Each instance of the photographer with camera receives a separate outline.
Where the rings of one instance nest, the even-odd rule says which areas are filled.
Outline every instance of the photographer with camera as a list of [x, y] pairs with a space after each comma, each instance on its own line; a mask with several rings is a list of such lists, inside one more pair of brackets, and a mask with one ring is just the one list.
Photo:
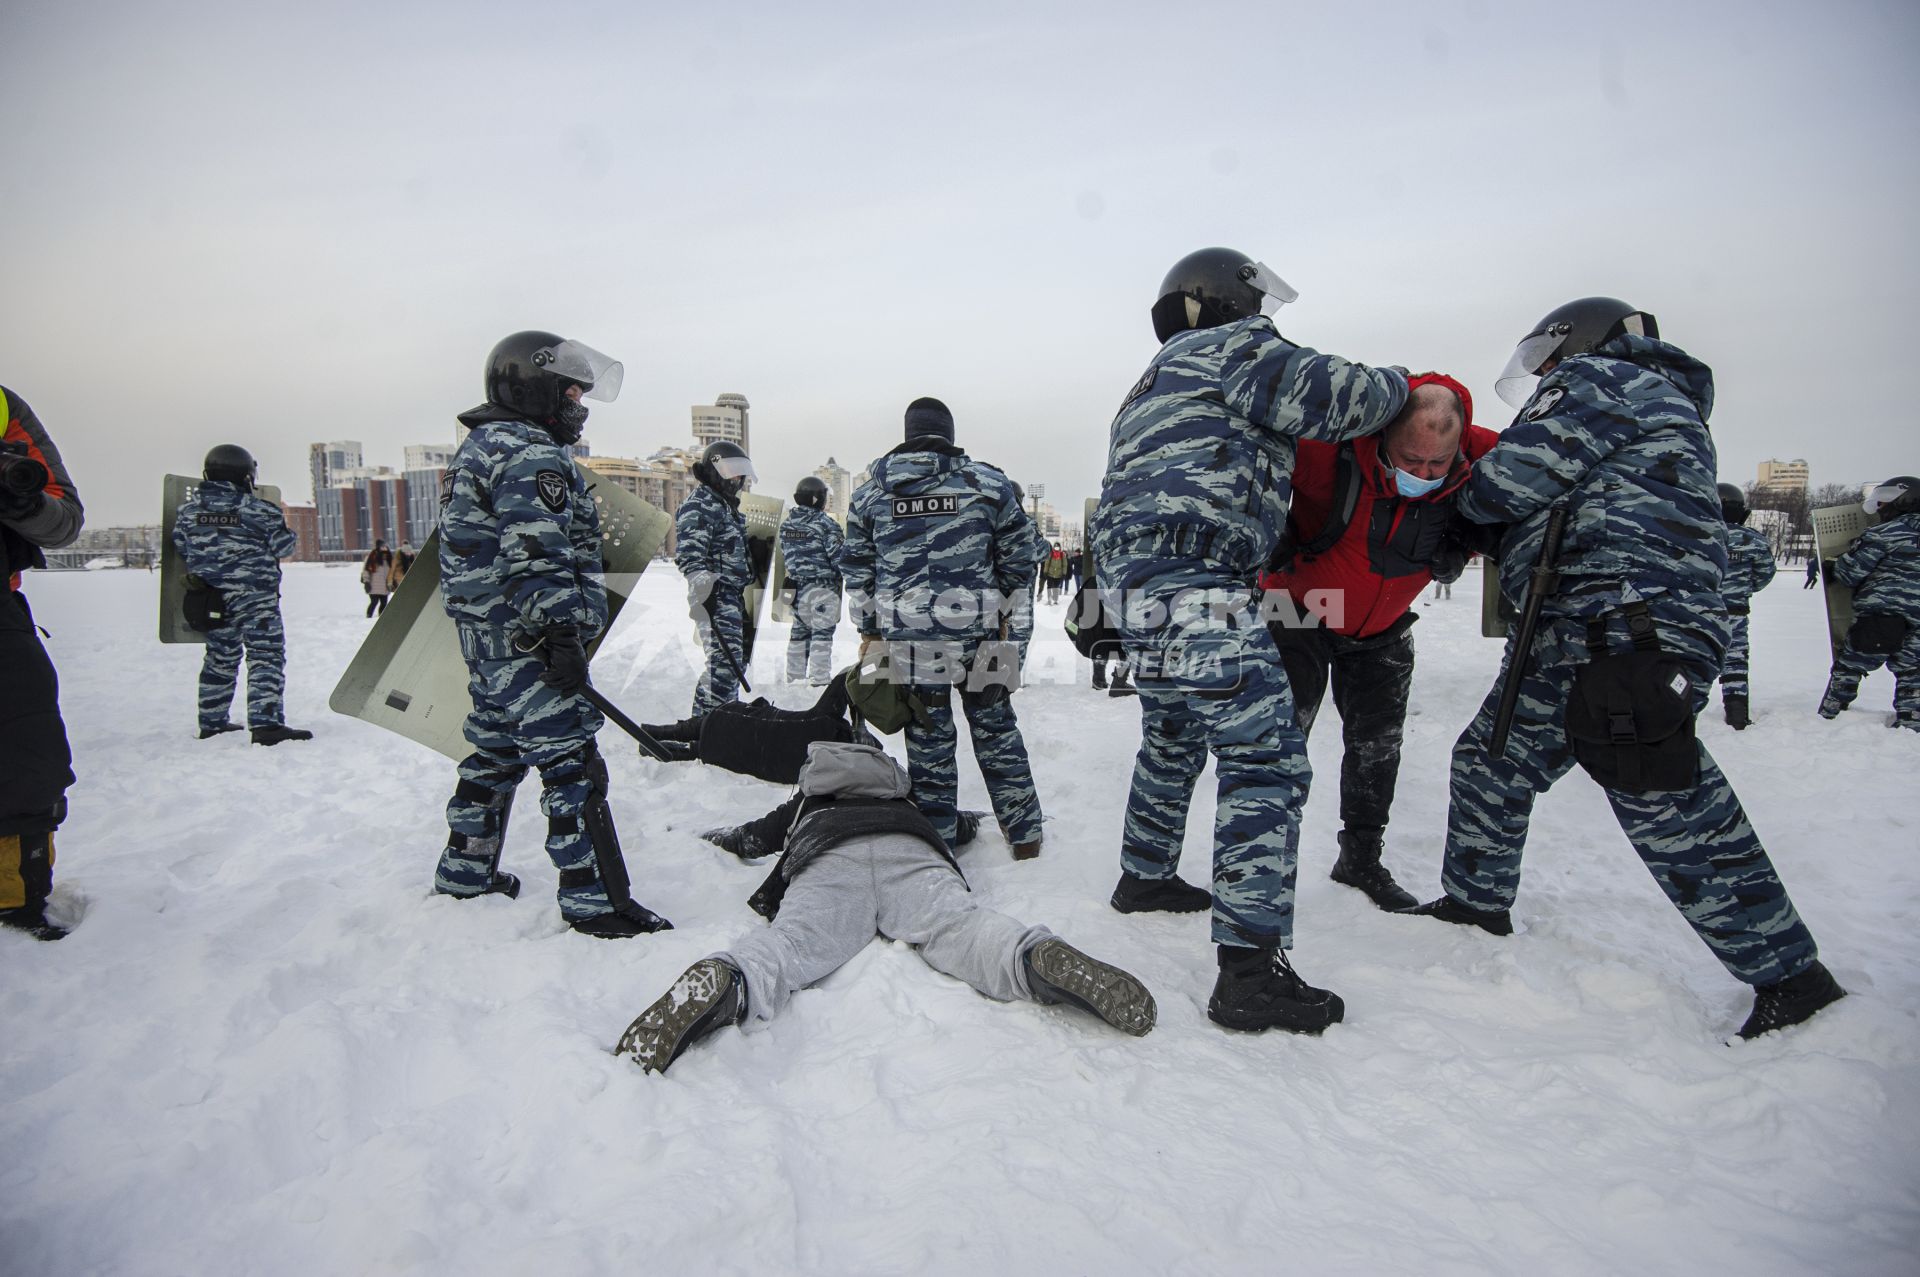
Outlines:
[[4, 441], [0, 443], [0, 547], [5, 553], [4, 593], [0, 595], [0, 923], [47, 941], [62, 939], [67, 930], [46, 921], [45, 908], [51, 885], [54, 852], [52, 835], [66, 814], [65, 790], [74, 782], [66, 733], [59, 711], [57, 677], [20, 588], [23, 570], [46, 566], [42, 549], [63, 547], [79, 536], [84, 512], [59, 453], [30, 407], [10, 390], [0, 386], [0, 422], [4, 422]]

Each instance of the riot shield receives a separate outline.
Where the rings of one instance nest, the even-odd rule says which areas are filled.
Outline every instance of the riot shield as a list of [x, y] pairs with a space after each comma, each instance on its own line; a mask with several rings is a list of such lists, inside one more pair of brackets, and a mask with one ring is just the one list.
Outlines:
[[1824, 564], [1844, 554], [1863, 531], [1875, 524], [1874, 518], [1866, 513], [1862, 505], [1856, 504], [1815, 509], [1811, 512], [1815, 541], [1815, 553], [1822, 564], [1823, 591], [1829, 623], [1830, 648], [1837, 655], [1853, 622], [1852, 589], [1838, 581], [1827, 579]]
[[[438, 531], [422, 547], [414, 564], [368, 634], [329, 699], [332, 710], [383, 727], [459, 761], [473, 749], [461, 732], [471, 707], [467, 672], [452, 619], [445, 612], [439, 579]], [[584, 468], [581, 473], [599, 510], [609, 610], [608, 631], [671, 528], [671, 518], [649, 503]]]
[[743, 651], [741, 661], [743, 671], [750, 664], [763, 601], [769, 592], [779, 554], [778, 531], [784, 508], [783, 499], [744, 493], [740, 499], [740, 511], [745, 519], [751, 581], [743, 593]]
[[[205, 644], [207, 635], [188, 626], [183, 613], [186, 571], [173, 542], [172, 535], [180, 506], [192, 496], [202, 482], [201, 478], [168, 474], [163, 478], [163, 508], [162, 517], [158, 634], [160, 642], [170, 644]], [[278, 507], [281, 503], [281, 493], [277, 486], [264, 485], [255, 487], [254, 493]]]

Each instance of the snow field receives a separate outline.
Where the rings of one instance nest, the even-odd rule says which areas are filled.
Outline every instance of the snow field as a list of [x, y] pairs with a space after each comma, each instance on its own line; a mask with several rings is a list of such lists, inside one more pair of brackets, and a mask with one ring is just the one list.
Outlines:
[[[1885, 729], [1892, 680], [1879, 672], [1839, 722], [1813, 716], [1827, 666], [1820, 601], [1788, 572], [1754, 601], [1754, 728], [1736, 735], [1710, 709], [1701, 726], [1850, 998], [1795, 1032], [1728, 1048], [1749, 1001], [1667, 903], [1622, 838], [1598, 789], [1576, 771], [1539, 803], [1511, 939], [1386, 914], [1326, 879], [1337, 825], [1338, 718], [1329, 704], [1311, 744], [1316, 777], [1302, 842], [1296, 958], [1303, 974], [1346, 998], [1348, 1019], [1319, 1039], [1229, 1034], [1204, 1021], [1214, 964], [1204, 915], [1125, 917], [1107, 907], [1138, 724], [1137, 702], [1091, 693], [1050, 606], [1041, 607], [1033, 685], [1016, 700], [1048, 819], [1043, 857], [1017, 866], [991, 827], [961, 860], [982, 900], [1136, 972], [1159, 998], [1160, 1027], [1136, 1041], [1069, 1010], [990, 1002], [879, 940], [764, 1032], [717, 1034], [656, 1078], [608, 1054], [621, 1029], [690, 963], [761, 923], [744, 904], [766, 867], [738, 864], [695, 835], [766, 810], [784, 790], [713, 768], [645, 762], [614, 727], [601, 736], [636, 895], [678, 929], [626, 942], [595, 942], [562, 929], [533, 785], [521, 791], [504, 865], [525, 880], [521, 899], [459, 902], [430, 895], [452, 763], [326, 708], [326, 698], [368, 624], [353, 570], [297, 565], [286, 574], [289, 720], [319, 738], [269, 749], [192, 737], [198, 650], [154, 641], [155, 577], [136, 571], [33, 575], [26, 584], [59, 669], [80, 779], [59, 842], [54, 912], [83, 919], [60, 945], [0, 934], [0, 1273], [878, 1273], [1553, 1272], [1911, 1273], [1920, 1247], [1920, 1031], [1916, 1025], [1920, 736]], [[1492, 681], [1498, 646], [1477, 636], [1478, 574], [1442, 602], [1423, 600], [1411, 721], [1387, 859], [1423, 900], [1437, 891], [1449, 748]], [[694, 647], [677, 574], [657, 564], [595, 663], [597, 684], [642, 722], [681, 717], [690, 698]], [[754, 666], [756, 688], [798, 705], [814, 693], [776, 684], [785, 629], [769, 626]], [[1194, 801], [1184, 877], [1207, 882], [1212, 776]], [[962, 803], [988, 805], [963, 744]]]

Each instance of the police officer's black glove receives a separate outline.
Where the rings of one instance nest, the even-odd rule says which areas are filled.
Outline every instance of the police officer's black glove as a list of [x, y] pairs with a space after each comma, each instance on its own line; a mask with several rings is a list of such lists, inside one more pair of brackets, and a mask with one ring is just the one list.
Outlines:
[[547, 668], [541, 675], [542, 682], [565, 695], [577, 694], [588, 682], [588, 660], [583, 641], [577, 626], [556, 626], [548, 629], [543, 633], [539, 649]]
[[1830, 584], [1835, 582], [1836, 560], [1828, 558], [1821, 561], [1820, 572], [1823, 582]]
[[1511, 525], [1503, 523], [1483, 524], [1456, 517], [1450, 528], [1451, 535], [1469, 555], [1478, 554], [1492, 560], [1498, 561], [1500, 545]]

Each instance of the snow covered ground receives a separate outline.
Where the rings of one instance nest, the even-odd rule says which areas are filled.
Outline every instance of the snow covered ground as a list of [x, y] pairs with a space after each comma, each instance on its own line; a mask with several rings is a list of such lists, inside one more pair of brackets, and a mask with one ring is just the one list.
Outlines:
[[[62, 944], [0, 933], [0, 1269], [22, 1274], [705, 1273], [1912, 1273], [1920, 1262], [1920, 802], [1920, 737], [1884, 728], [1892, 683], [1877, 673], [1840, 722], [1813, 716], [1827, 664], [1819, 599], [1789, 571], [1755, 601], [1755, 727], [1735, 735], [1712, 713], [1702, 725], [1850, 998], [1796, 1032], [1728, 1048], [1750, 1001], [1670, 908], [1617, 831], [1598, 790], [1577, 771], [1539, 805], [1512, 939], [1386, 915], [1326, 878], [1336, 823], [1338, 740], [1331, 708], [1311, 751], [1320, 783], [1305, 814], [1297, 955], [1303, 973], [1346, 997], [1348, 1019], [1319, 1039], [1229, 1035], [1203, 1018], [1214, 969], [1205, 916], [1125, 918], [1108, 908], [1138, 707], [1092, 693], [1047, 607], [1035, 651], [1044, 681], [1017, 699], [1049, 821], [1043, 858], [1019, 865], [990, 833], [964, 859], [984, 900], [1140, 972], [1160, 999], [1160, 1027], [1139, 1041], [1060, 1009], [994, 1004], [880, 941], [762, 1034], [722, 1033], [655, 1078], [608, 1054], [618, 1033], [685, 965], [759, 923], [744, 902], [761, 877], [694, 836], [768, 808], [783, 791], [709, 767], [647, 763], [610, 727], [615, 809], [639, 896], [679, 929], [614, 944], [563, 931], [532, 793], [524, 794], [505, 863], [527, 881], [522, 899], [457, 902], [428, 893], [454, 770], [444, 758], [326, 709], [327, 696], [367, 626], [353, 569], [298, 566], [286, 575], [290, 719], [319, 739], [270, 749], [192, 738], [198, 650], [154, 641], [156, 577], [136, 571], [34, 575], [28, 590], [52, 636], [80, 778], [59, 844], [55, 913], [83, 918]], [[1448, 748], [1490, 682], [1498, 651], [1477, 634], [1478, 577], [1425, 612], [1390, 864], [1423, 899], [1436, 889]], [[597, 682], [641, 720], [680, 717], [690, 695], [692, 647], [676, 574], [657, 567], [596, 664]], [[1194, 806], [1185, 876], [1206, 883], [1211, 776]], [[754, 669], [771, 686], [777, 627]], [[963, 802], [987, 805], [964, 757]]]

